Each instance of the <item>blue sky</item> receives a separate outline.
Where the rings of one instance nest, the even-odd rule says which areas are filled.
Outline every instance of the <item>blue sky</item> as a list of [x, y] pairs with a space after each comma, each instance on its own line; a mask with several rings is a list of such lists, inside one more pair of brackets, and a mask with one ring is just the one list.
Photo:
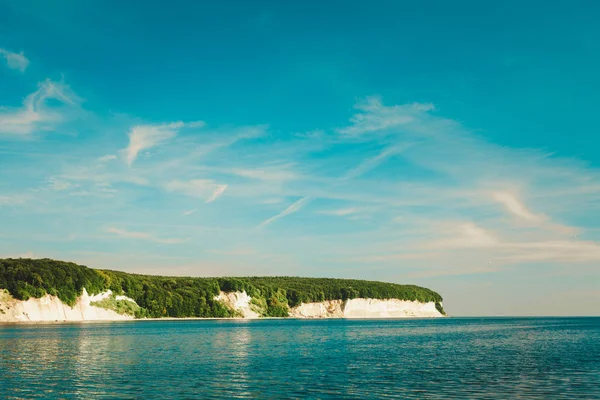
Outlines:
[[598, 5], [593, 2], [427, 2], [224, 2], [86, 2], [2, 1], [0, 11], [0, 256], [49, 257], [76, 261], [93, 267], [172, 275], [291, 275], [363, 278], [424, 285], [440, 292], [453, 315], [597, 315], [600, 298], [600, 156], [596, 110], [600, 102], [600, 29], [597, 23]]

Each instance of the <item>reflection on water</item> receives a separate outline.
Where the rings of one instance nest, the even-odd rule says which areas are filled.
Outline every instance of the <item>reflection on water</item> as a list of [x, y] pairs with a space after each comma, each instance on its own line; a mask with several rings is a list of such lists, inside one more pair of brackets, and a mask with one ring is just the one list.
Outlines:
[[538, 398], [542, 399], [565, 398], [600, 399], [600, 318], [504, 318], [500, 319], [472, 319], [357, 321], [333, 320], [309, 321], [286, 320], [244, 321], [150, 321], [98, 324], [0, 325], [0, 398], [101, 398], [386, 398]]

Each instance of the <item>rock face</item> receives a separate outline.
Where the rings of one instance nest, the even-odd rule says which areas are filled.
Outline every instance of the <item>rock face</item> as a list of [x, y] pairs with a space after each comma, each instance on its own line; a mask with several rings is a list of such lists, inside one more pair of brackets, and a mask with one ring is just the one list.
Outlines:
[[434, 302], [423, 303], [416, 301], [409, 301], [394, 299], [385, 299], [387, 300], [358, 298], [344, 301], [340, 300], [335, 300], [313, 303], [304, 303], [290, 310], [290, 316], [297, 318], [398, 318], [423, 317], [441, 317], [445, 316], [437, 310]]
[[242, 318], [255, 319], [261, 316], [255, 311], [253, 309], [251, 305], [251, 298], [245, 291], [239, 292], [228, 292], [228, 293], [221, 291], [218, 296], [215, 297], [215, 300], [221, 301], [228, 307], [238, 312]]
[[[387, 300], [358, 298], [349, 300], [332, 300], [320, 302], [304, 303], [289, 310], [289, 316], [293, 318], [352, 318], [356, 319], [365, 318], [392, 318], [445, 317], [437, 310], [434, 302], [423, 303], [416, 301], [409, 301], [394, 299], [385, 299]], [[259, 318], [260, 316], [252, 306], [250, 296], [244, 291], [227, 293], [221, 292], [215, 299], [221, 301], [230, 308], [237, 311], [242, 318]]]
[[[31, 298], [26, 301], [16, 300], [5, 290], [0, 289], [0, 322], [43, 322], [66, 321], [109, 321], [133, 319], [133, 316], [120, 314], [114, 311], [91, 305], [93, 303], [113, 296], [115, 300], [136, 301], [125, 296], [114, 296], [110, 290], [97, 295], [90, 296], [85, 289], [73, 307], [68, 306], [55, 296], [47, 295], [39, 299]], [[381, 300], [357, 298], [349, 300], [333, 300], [310, 303], [304, 303], [289, 310], [289, 316], [293, 318], [404, 318], [417, 317], [443, 317], [432, 302], [424, 303], [394, 299]], [[253, 319], [260, 318], [257, 308], [251, 302], [252, 298], [245, 291], [241, 292], [222, 292], [214, 298], [237, 312], [240, 318]]]
[[[94, 306], [89, 303], [99, 301], [112, 296], [112, 292], [109, 290], [97, 295], [90, 296], [84, 287], [82, 294], [73, 307], [63, 303], [58, 297], [47, 295], [41, 298], [31, 298], [25, 302], [14, 298], [5, 290], [0, 289], [0, 322], [42, 322], [65, 321], [100, 321], [104, 320], [108, 321], [133, 319], [134, 316], [118, 314], [117, 312]], [[134, 300], [123, 296], [116, 296], [116, 300], [125, 300], [135, 302]]]

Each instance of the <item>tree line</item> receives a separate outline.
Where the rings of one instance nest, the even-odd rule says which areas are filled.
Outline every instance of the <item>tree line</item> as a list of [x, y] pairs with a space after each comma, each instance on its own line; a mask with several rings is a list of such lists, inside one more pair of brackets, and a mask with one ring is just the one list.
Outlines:
[[234, 317], [237, 313], [214, 299], [221, 292], [246, 291], [252, 298], [252, 305], [263, 317], [287, 317], [289, 308], [303, 303], [330, 300], [344, 300], [357, 298], [394, 299], [436, 303], [436, 307], [442, 312], [442, 297], [432, 290], [414, 285], [404, 285], [373, 281], [346, 279], [291, 277], [223, 277], [219, 278], [173, 277], [134, 274], [117, 271], [91, 269], [74, 263], [47, 259], [0, 259], [0, 289], [7, 289], [13, 297], [22, 300], [42, 297], [47, 294], [56, 296], [68, 305], [74, 305], [84, 288], [91, 294], [97, 294], [110, 289], [116, 294], [123, 294], [135, 300], [140, 307], [135, 309], [135, 317]]

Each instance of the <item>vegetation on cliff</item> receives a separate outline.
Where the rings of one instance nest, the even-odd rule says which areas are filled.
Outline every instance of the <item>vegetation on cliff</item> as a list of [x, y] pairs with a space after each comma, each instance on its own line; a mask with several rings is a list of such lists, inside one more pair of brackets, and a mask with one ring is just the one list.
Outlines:
[[[288, 316], [288, 309], [302, 303], [329, 300], [361, 298], [415, 300], [422, 302], [435, 302], [438, 309], [442, 312], [442, 298], [438, 293], [422, 287], [411, 285], [402, 285], [382, 282], [344, 279], [289, 277], [229, 277], [217, 278], [171, 277], [131, 274], [117, 271], [92, 269], [72, 263], [47, 259], [0, 259], [0, 287], [8, 290], [13, 297], [22, 300], [42, 297], [47, 294], [55, 295], [67, 304], [74, 305], [84, 288], [91, 294], [97, 294], [110, 289], [116, 294], [123, 294], [134, 299], [140, 307], [131, 310], [138, 317], [233, 317], [236, 313], [215, 299], [219, 292], [246, 291], [252, 298], [252, 303], [262, 316], [279, 317]], [[121, 310], [125, 305], [116, 302], [109, 307]]]

